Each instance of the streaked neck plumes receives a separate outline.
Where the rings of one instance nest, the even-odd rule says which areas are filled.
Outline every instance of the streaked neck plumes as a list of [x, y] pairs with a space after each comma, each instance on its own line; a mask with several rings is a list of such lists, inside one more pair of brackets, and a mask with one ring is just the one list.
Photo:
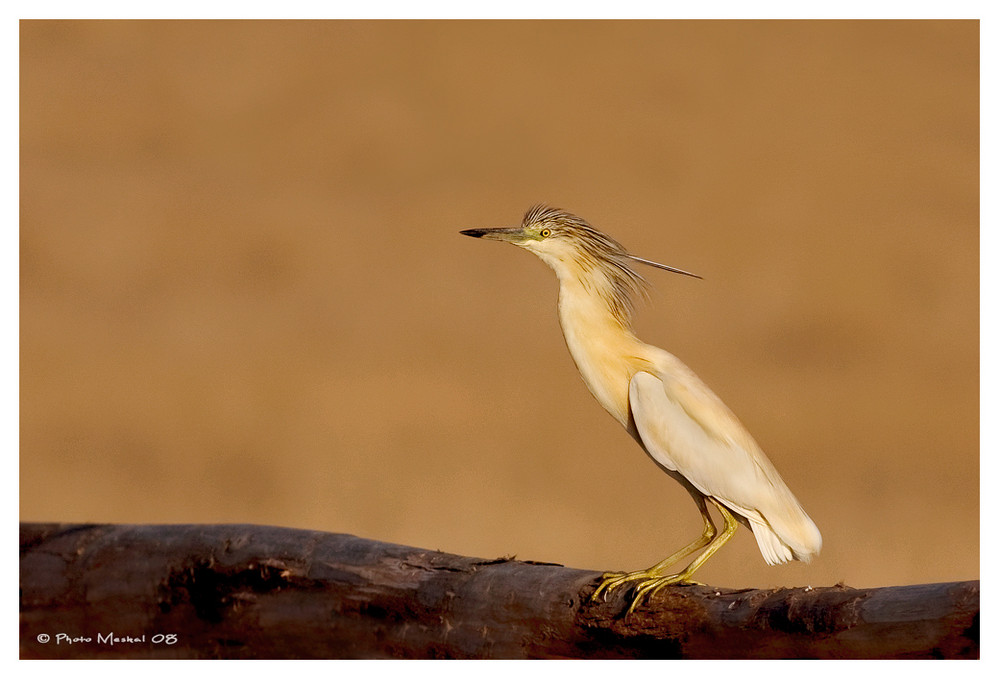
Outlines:
[[537, 205], [525, 215], [521, 228], [524, 233], [540, 235], [540, 240], [529, 240], [519, 245], [535, 253], [555, 270], [560, 283], [558, 309], [560, 323], [570, 354], [595, 398], [623, 426], [628, 427], [628, 385], [632, 375], [647, 365], [642, 360], [647, 348], [632, 334], [631, 323], [634, 295], [645, 293], [645, 281], [631, 266], [632, 258], [619, 243], [596, 229], [580, 218], [557, 209]]
[[523, 218], [522, 228], [526, 230], [551, 230], [547, 240], [549, 246], [545, 250], [528, 247], [554, 269], [562, 285], [577, 284], [584, 286], [587, 293], [600, 301], [623, 328], [630, 328], [634, 295], [646, 293], [646, 281], [630, 266], [634, 260], [618, 242], [594, 228], [583, 219], [565, 211], [538, 204], [530, 209]]

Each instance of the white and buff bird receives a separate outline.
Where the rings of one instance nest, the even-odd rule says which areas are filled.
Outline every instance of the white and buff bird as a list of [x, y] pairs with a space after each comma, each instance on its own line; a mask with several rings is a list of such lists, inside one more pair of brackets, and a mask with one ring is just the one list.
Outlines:
[[[621, 424], [655, 462], [690, 493], [704, 518], [704, 530], [701, 536], [649, 569], [627, 573], [605, 573], [592, 598], [630, 582], [637, 582], [629, 613], [643, 600], [667, 585], [689, 583], [693, 574], [735, 533], [740, 522], [751, 529], [768, 565], [797, 560], [807, 562], [821, 550], [821, 534], [756, 442], [724, 403], [680, 360], [663, 350], [640, 341], [631, 328], [632, 296], [642, 291], [645, 282], [633, 267], [638, 263], [690, 276], [696, 275], [631, 255], [617, 242], [578, 217], [556, 208], [537, 206], [527, 212], [520, 227], [465, 229], [461, 234], [511, 243], [535, 254], [555, 271], [559, 281], [558, 313], [566, 344], [582, 377], [597, 401]], [[701, 553], [683, 570], [669, 574], [672, 565], [701, 549]], [[725, 522], [720, 532], [715, 526], [706, 504], [713, 504]]]

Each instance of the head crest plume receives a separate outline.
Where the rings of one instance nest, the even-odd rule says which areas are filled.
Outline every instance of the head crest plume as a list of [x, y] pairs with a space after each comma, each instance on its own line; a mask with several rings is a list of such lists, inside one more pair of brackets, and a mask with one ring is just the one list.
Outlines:
[[644, 278], [633, 269], [632, 262], [643, 262], [630, 255], [620, 243], [592, 226], [584, 219], [560, 209], [542, 205], [536, 205], [529, 209], [523, 218], [522, 227], [544, 224], [552, 230], [553, 237], [566, 236], [577, 246], [576, 263], [592, 275], [601, 274], [607, 283], [598, 288], [615, 317], [625, 325], [629, 322], [634, 306], [633, 300], [635, 295], [646, 295], [648, 285]]

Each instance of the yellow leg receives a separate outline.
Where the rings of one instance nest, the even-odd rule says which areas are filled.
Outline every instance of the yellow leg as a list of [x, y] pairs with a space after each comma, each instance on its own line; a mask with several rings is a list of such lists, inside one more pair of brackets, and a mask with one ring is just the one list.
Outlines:
[[657, 579], [663, 575], [666, 569], [685, 557], [709, 544], [716, 536], [717, 532], [702, 496], [695, 499], [704, 520], [704, 529], [702, 535], [687, 545], [660, 562], [648, 569], [628, 573], [620, 572], [609, 572], [602, 575], [602, 581], [592, 595], [591, 600], [597, 600], [603, 591], [605, 595], [610, 591], [628, 582], [639, 580]]
[[[724, 520], [724, 528], [717, 534], [703, 499], [698, 503], [706, 525], [702, 536], [661, 562], [646, 570], [624, 574], [612, 573], [606, 574], [591, 599], [596, 599], [599, 594], [631, 581], [640, 581], [635, 590], [632, 602], [625, 615], [632, 613], [641, 601], [653, 595], [667, 585], [692, 583], [691, 576], [720, 548], [729, 540], [739, 527], [739, 523], [730, 511], [712, 498], [707, 498], [718, 509]], [[704, 551], [683, 570], [677, 574], [664, 575], [663, 572], [672, 564], [704, 546]]]
[[656, 578], [645, 581], [636, 587], [633, 601], [626, 613], [632, 613], [642, 599], [651, 597], [663, 587], [673, 584], [690, 582], [690, 577], [719, 549], [729, 540], [739, 527], [739, 523], [729, 510], [713, 499], [709, 499], [722, 515], [725, 523], [723, 530], [711, 541], [702, 554], [697, 557], [690, 565], [681, 572], [675, 575]]

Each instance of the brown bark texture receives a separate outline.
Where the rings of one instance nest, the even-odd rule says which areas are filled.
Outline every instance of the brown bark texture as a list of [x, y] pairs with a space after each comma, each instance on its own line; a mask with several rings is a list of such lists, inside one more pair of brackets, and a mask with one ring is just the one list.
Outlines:
[[20, 529], [20, 656], [24, 659], [80, 658], [361, 659], [546, 659], [731, 659], [768, 658], [923, 659], [979, 658], [979, 581], [856, 589], [845, 586], [738, 590], [698, 585], [667, 587], [626, 617], [628, 592], [615, 592], [604, 601], [590, 602], [600, 573], [508, 558], [479, 559], [363, 539], [350, 535], [254, 525], [93, 525], [22, 523]]

